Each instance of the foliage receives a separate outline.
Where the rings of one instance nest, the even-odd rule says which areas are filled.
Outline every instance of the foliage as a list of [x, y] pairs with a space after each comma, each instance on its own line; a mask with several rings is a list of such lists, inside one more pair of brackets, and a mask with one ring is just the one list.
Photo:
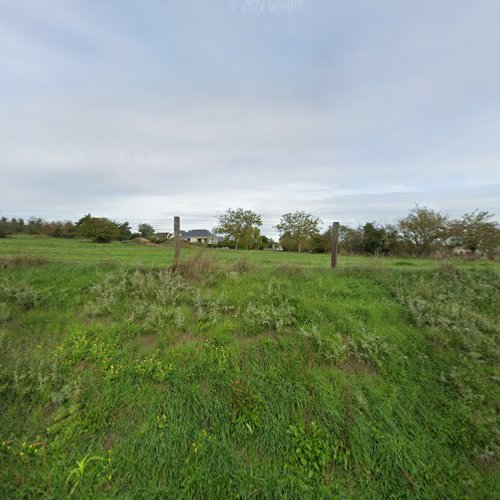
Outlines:
[[479, 250], [484, 251], [490, 258], [494, 257], [500, 246], [500, 227], [496, 221], [488, 221], [495, 216], [487, 211], [476, 211], [463, 215], [461, 219], [452, 221], [450, 228], [451, 241], [453, 245], [459, 245], [469, 250], [473, 253]]
[[78, 235], [89, 238], [96, 242], [104, 243], [120, 239], [120, 230], [115, 223], [105, 218], [91, 217], [88, 218], [78, 225]]
[[419, 255], [428, 255], [436, 244], [446, 238], [448, 233], [448, 218], [439, 212], [430, 208], [417, 206], [410, 211], [408, 215], [399, 221], [399, 228], [406, 239], [414, 250]]
[[138, 231], [141, 236], [148, 239], [154, 236], [155, 232], [154, 228], [150, 224], [144, 223], [142, 223], [138, 225]]
[[76, 467], [73, 468], [68, 475], [66, 482], [67, 486], [72, 484], [69, 494], [72, 495], [78, 487], [84, 478], [85, 472], [91, 462], [96, 461], [102, 461], [106, 460], [102, 457], [96, 456], [91, 456], [89, 453], [80, 460], [76, 462]]
[[218, 220], [218, 225], [213, 229], [213, 233], [225, 236], [234, 242], [235, 249], [244, 248], [250, 249], [254, 248], [258, 245], [260, 233], [259, 228], [262, 224], [261, 216], [251, 210], [245, 210], [241, 208], [233, 209], [230, 208], [225, 211], [217, 214]]
[[301, 211], [295, 211], [297, 212], [284, 214], [281, 216], [280, 223], [276, 225], [276, 227], [280, 234], [280, 238], [286, 242], [288, 238], [294, 242], [299, 253], [303, 250], [308, 249], [308, 247], [312, 238], [319, 233], [319, 228], [322, 223], [321, 219], [311, 214]]

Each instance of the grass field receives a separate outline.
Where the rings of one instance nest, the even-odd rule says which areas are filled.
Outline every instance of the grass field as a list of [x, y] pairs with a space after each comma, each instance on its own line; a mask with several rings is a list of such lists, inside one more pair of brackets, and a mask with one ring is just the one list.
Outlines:
[[330, 271], [328, 255], [303, 255], [261, 251], [247, 252], [183, 249], [183, 262], [176, 273], [169, 272], [173, 249], [122, 243], [106, 244], [23, 236], [0, 240], [0, 498], [277, 498], [498, 498], [500, 436], [498, 414], [500, 284], [498, 264], [489, 262], [435, 261], [421, 259], [341, 257], [339, 270]]

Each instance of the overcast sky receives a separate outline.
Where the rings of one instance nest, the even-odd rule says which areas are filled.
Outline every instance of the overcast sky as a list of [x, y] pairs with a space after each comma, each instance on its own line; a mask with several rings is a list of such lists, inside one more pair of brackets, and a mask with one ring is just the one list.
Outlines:
[[75, 219], [86, 213], [120, 219], [151, 221], [159, 231], [172, 228], [172, 215], [183, 216], [184, 228], [213, 227], [216, 212], [229, 207], [252, 208], [263, 215], [267, 234], [282, 213], [299, 209], [310, 211], [329, 223], [333, 220], [354, 224], [370, 220], [391, 222], [418, 203], [442, 210], [453, 216], [478, 208], [500, 213], [500, 0], [135, 0], [35, 0], [0, 0], [0, 215]]

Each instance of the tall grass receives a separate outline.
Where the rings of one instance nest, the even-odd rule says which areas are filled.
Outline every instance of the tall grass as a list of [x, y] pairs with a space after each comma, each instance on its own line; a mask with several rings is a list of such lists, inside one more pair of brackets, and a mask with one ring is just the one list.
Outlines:
[[267, 497], [314, 498], [494, 498], [497, 491], [499, 440], [498, 428], [499, 273], [492, 265], [458, 268], [448, 265], [434, 271], [414, 266], [380, 264], [331, 271], [280, 262], [261, 266], [237, 256], [216, 261], [206, 255], [196, 256], [175, 269], [87, 263], [7, 266], [0, 270], [0, 495], [4, 498], [126, 497], [135, 498], [263, 498]]

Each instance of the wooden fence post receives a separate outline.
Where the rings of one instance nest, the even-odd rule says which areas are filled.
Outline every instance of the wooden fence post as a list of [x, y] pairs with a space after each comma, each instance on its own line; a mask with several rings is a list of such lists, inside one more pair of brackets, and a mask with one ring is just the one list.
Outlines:
[[331, 268], [335, 268], [337, 265], [338, 246], [339, 242], [339, 222], [333, 222], [332, 227], [332, 236], [331, 259]]
[[177, 267], [178, 265], [180, 254], [181, 243], [180, 226], [180, 217], [175, 215], [174, 220], [174, 267]]

